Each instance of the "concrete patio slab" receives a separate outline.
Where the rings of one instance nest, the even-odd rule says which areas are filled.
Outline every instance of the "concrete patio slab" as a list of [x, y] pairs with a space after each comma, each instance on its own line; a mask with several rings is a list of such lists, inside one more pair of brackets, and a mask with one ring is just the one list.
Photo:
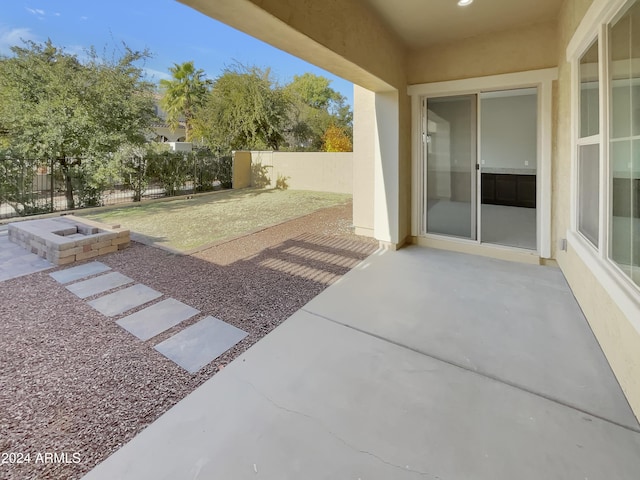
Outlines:
[[180, 332], [154, 347], [159, 352], [191, 373], [195, 373], [247, 336], [246, 332], [216, 318], [209, 316]]
[[96, 261], [58, 271], [51, 273], [50, 276], [60, 283], [65, 284], [100, 273], [110, 270], [112, 268], [100, 262]]
[[137, 284], [132, 286], [98, 298], [87, 303], [104, 315], [109, 317], [118, 315], [138, 306], [142, 305], [162, 296], [161, 293], [141, 284]]
[[526, 265], [481, 257], [410, 246], [399, 251], [376, 254], [341, 279], [339, 288], [329, 288], [303, 307], [308, 312], [317, 314], [353, 328], [387, 339], [414, 350], [563, 403], [583, 411], [637, 429], [638, 424], [590, 328], [559, 269], [550, 267]]
[[147, 340], [191, 317], [197, 315], [200, 311], [172, 298], [169, 298], [121, 319], [116, 322], [122, 327], [137, 337], [142, 340]]
[[111, 272], [87, 280], [67, 285], [65, 288], [79, 297], [83, 299], [133, 282], [134, 280], [118, 272]]
[[526, 391], [301, 310], [85, 476], [86, 480], [137, 479], [302, 479], [464, 479], [485, 480], [598, 479], [637, 480], [640, 469], [640, 434]]
[[14, 278], [49, 269], [54, 267], [53, 264], [40, 257], [9, 241], [6, 230], [0, 232], [0, 282]]

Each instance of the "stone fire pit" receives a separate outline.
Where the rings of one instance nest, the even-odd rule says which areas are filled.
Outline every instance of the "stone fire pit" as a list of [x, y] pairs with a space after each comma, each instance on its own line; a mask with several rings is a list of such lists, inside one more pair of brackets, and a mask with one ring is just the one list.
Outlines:
[[110, 226], [86, 219], [82, 219], [72, 215], [56, 218], [32, 220], [8, 224], [9, 240], [21, 246], [56, 265], [63, 265], [114, 252], [125, 248], [130, 245], [130, 233], [128, 229], [124, 229], [117, 225]]

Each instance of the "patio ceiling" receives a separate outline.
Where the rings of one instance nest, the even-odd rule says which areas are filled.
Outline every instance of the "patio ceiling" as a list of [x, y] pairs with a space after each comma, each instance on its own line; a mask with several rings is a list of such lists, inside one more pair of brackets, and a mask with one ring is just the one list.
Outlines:
[[[529, 39], [534, 42], [540, 36], [540, 51], [547, 52], [555, 49], [555, 34], [554, 21], [558, 16], [562, 0], [538, 0], [534, 3], [511, 0], [476, 0], [468, 7], [459, 7], [456, 0], [347, 0], [338, 1], [314, 0], [177, 0], [211, 17], [335, 74], [371, 91], [386, 92], [404, 88], [408, 79], [405, 69], [412, 61], [411, 54], [437, 53], [437, 45], [448, 45], [459, 40], [506, 31], [516, 32], [521, 28], [537, 25], [545, 28], [529, 30]], [[410, 76], [409, 83], [424, 83], [421, 74]], [[548, 58], [528, 63], [550, 66]], [[522, 54], [511, 52], [510, 56]]]
[[464, 8], [457, 5], [457, 0], [397, 0], [393, 1], [383, 0], [365, 0], [403, 41], [408, 48], [417, 49], [492, 32], [505, 30], [554, 20], [562, 4], [562, 0], [539, 0], [526, 2], [510, 0], [477, 0]]

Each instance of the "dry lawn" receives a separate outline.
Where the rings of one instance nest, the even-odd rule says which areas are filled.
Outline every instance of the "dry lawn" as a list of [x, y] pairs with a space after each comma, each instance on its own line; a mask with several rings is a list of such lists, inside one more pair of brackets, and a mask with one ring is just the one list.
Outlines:
[[246, 234], [332, 206], [343, 205], [351, 200], [351, 195], [308, 191], [243, 189], [175, 200], [142, 204], [134, 207], [126, 207], [85, 215], [88, 218], [110, 224], [116, 223], [146, 237], [147, 241], [185, 252]]

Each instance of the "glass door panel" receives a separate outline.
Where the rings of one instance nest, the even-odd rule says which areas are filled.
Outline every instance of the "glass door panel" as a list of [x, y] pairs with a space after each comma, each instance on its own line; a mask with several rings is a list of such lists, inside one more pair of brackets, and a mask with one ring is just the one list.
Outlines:
[[480, 218], [482, 242], [535, 250], [537, 246], [537, 216], [536, 207], [537, 183], [536, 179], [537, 163], [537, 89], [529, 88], [494, 92], [480, 93], [480, 160], [481, 182], [481, 207]]
[[476, 231], [476, 187], [477, 117], [476, 113], [477, 95], [431, 98], [427, 100], [427, 189], [427, 233], [443, 234], [475, 240], [477, 236]]

